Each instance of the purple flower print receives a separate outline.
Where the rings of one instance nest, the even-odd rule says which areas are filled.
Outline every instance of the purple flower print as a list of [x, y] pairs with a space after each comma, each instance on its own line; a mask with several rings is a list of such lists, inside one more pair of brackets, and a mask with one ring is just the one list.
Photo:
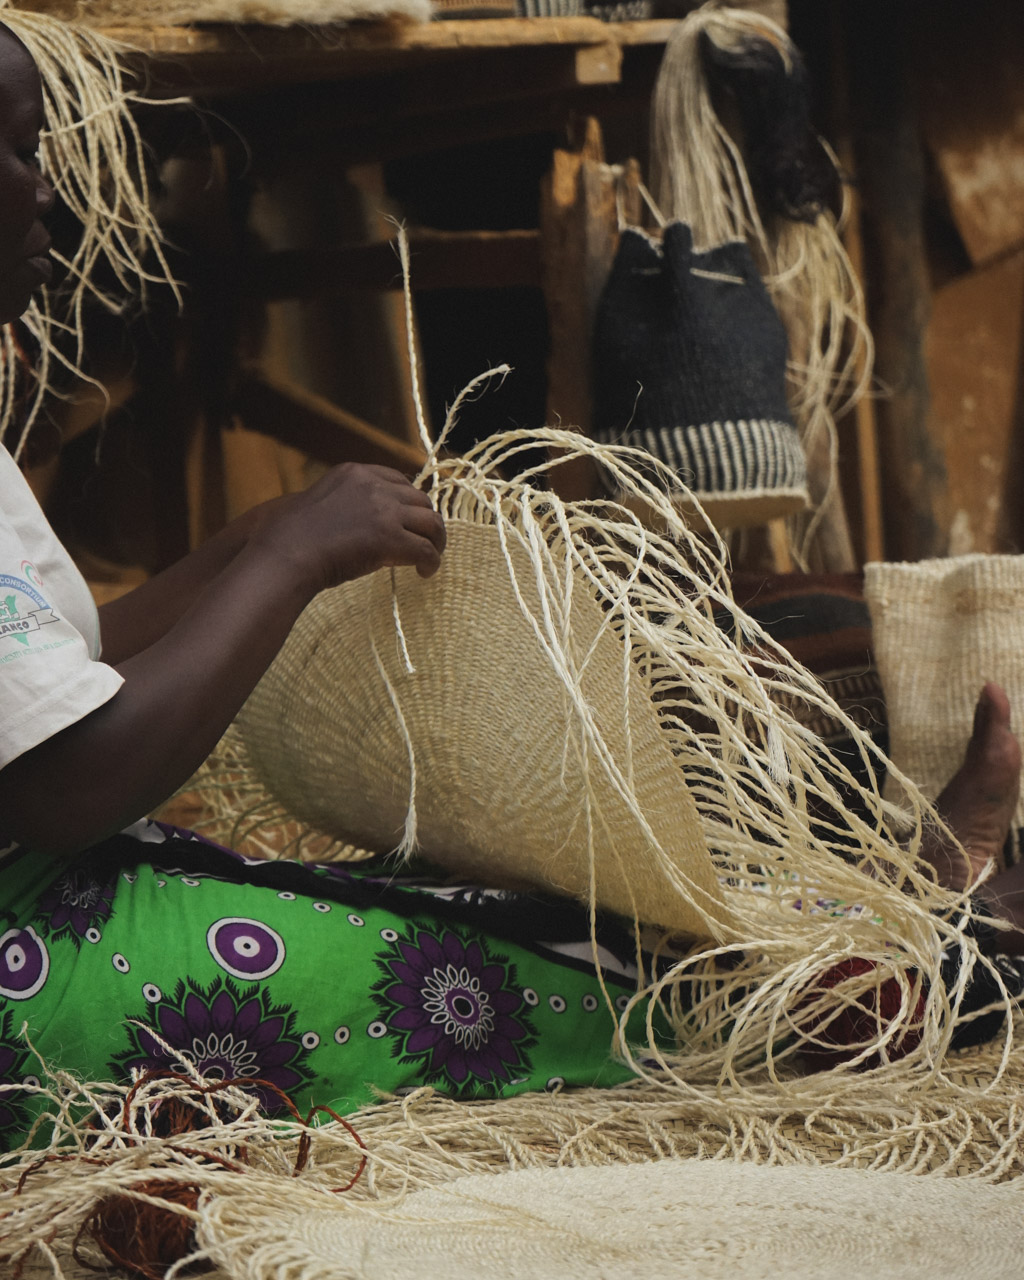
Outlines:
[[389, 1032], [398, 1037], [393, 1052], [407, 1062], [420, 1062], [426, 1078], [459, 1091], [474, 1083], [495, 1084], [529, 1072], [530, 1066], [525, 1050], [535, 1043], [534, 1031], [525, 1015], [525, 1004], [516, 976], [515, 966], [502, 957], [490, 956], [479, 940], [464, 939], [453, 929], [446, 929], [438, 936], [411, 925], [404, 936], [394, 941], [391, 952], [377, 956], [377, 964], [385, 976], [374, 988], [373, 994]]
[[23, 928], [12, 928], [0, 936], [0, 996], [9, 1000], [28, 1000], [40, 992], [48, 979], [50, 964], [49, 953], [44, 943], [31, 926]]
[[[29, 1055], [28, 1047], [12, 1038], [12, 1019], [10, 1013], [5, 1013], [0, 1024], [0, 1086], [22, 1086], [26, 1080]], [[25, 1095], [18, 1089], [0, 1091], [0, 1152], [8, 1151], [20, 1142], [29, 1122], [29, 1112], [23, 1101]]]
[[[132, 1045], [109, 1065], [123, 1078], [132, 1070], [175, 1069], [177, 1053], [188, 1058], [207, 1079], [258, 1079], [268, 1081], [288, 1095], [311, 1081], [305, 1065], [308, 1052], [294, 1032], [294, 1012], [286, 1006], [273, 1006], [265, 989], [252, 987], [242, 990], [228, 979], [215, 979], [207, 989], [192, 981], [178, 983], [173, 998], [158, 997], [144, 1017], [133, 1019], [126, 1028]], [[272, 1089], [254, 1086], [262, 1107], [270, 1113], [285, 1105]]]
[[116, 880], [103, 885], [82, 869], [75, 869], [61, 876], [40, 896], [37, 913], [51, 939], [56, 940], [69, 935], [78, 947], [86, 936], [90, 941], [99, 939], [99, 927], [110, 918], [116, 886]]

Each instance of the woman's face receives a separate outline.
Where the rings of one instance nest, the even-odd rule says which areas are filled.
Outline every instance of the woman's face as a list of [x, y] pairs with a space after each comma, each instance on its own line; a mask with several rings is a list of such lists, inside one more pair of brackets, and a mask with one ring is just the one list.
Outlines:
[[35, 65], [22, 44], [0, 26], [0, 323], [11, 321], [24, 313], [34, 292], [51, 279], [53, 268], [49, 255], [50, 236], [41, 219], [52, 207], [54, 196], [49, 182], [40, 175], [37, 160], [39, 133], [43, 123], [43, 100], [40, 80]]

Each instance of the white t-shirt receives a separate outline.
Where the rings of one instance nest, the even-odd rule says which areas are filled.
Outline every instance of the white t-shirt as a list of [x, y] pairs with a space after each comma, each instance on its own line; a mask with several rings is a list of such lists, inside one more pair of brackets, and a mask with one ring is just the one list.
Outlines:
[[0, 444], [0, 768], [77, 721], [110, 699], [124, 682], [114, 669], [100, 661], [99, 617], [89, 587], [54, 534], [28, 484], [6, 449]]

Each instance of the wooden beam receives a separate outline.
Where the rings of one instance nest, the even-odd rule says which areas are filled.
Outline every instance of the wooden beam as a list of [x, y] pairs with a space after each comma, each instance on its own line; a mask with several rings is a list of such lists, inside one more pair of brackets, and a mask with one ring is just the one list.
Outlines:
[[576, 48], [574, 52], [574, 80], [576, 85], [610, 84], [619, 83], [623, 60], [623, 51], [621, 45], [610, 41], [607, 43]]
[[288, 380], [253, 370], [241, 383], [235, 397], [235, 409], [245, 426], [298, 449], [312, 458], [330, 464], [353, 461], [392, 466], [410, 475], [419, 470], [426, 456], [422, 449], [390, 435]]
[[424, 141], [435, 135], [443, 146], [448, 137], [471, 124], [481, 112], [497, 112], [506, 132], [516, 132], [515, 118], [524, 104], [550, 104], [578, 91], [620, 82], [623, 51], [613, 44], [583, 47], [561, 46], [480, 51], [471, 59], [450, 54], [425, 66], [398, 68], [342, 80], [326, 79], [314, 84], [282, 86], [268, 94], [262, 81], [252, 82], [217, 105], [218, 112], [253, 146], [255, 164], [323, 145], [325, 137], [337, 138], [368, 157], [391, 153], [396, 143], [424, 150]]
[[[330, 85], [324, 88], [325, 103], [317, 85], [284, 101], [281, 91], [258, 93], [249, 92], [217, 99], [213, 115], [190, 107], [171, 110], [164, 107], [139, 108], [147, 140], [156, 139], [159, 154], [206, 153], [212, 136], [239, 151], [239, 160], [253, 176], [278, 171], [282, 162], [320, 163], [325, 142], [330, 139], [333, 155], [344, 165], [387, 161], [465, 145], [548, 133], [564, 139], [568, 121], [597, 114], [607, 126], [619, 120], [635, 131], [637, 120], [645, 120], [662, 53], [660, 46], [623, 46], [622, 79], [610, 93], [607, 85], [578, 84], [544, 95], [495, 100], [466, 109], [450, 92], [437, 95], [416, 115], [393, 114], [387, 103], [386, 87], [378, 79], [371, 94], [367, 81], [359, 81], [366, 94], [349, 101], [354, 116], [348, 117], [330, 102]], [[524, 66], [516, 78], [531, 83], [529, 66]]]
[[947, 479], [941, 448], [931, 432], [925, 337], [930, 305], [930, 281], [923, 227], [926, 175], [911, 74], [911, 53], [917, 32], [909, 7], [880, 0], [864, 0], [855, 8], [843, 7], [845, 37], [850, 54], [850, 95], [856, 175], [863, 202], [863, 227], [869, 313], [876, 344], [875, 372], [883, 390], [878, 406], [880, 469], [884, 484], [885, 553], [891, 560], [915, 560], [945, 554], [938, 513], [945, 499]]
[[[144, 75], [148, 95], [217, 94], [251, 90], [255, 83], [264, 88], [392, 71], [402, 72], [440, 60], [474, 62], [489, 53], [560, 48], [571, 54], [574, 49], [599, 48], [606, 52], [581, 60], [581, 83], [595, 83], [586, 76], [612, 73], [624, 47], [663, 46], [677, 23], [674, 19], [613, 23], [587, 17], [566, 18], [456, 19], [419, 24], [358, 22], [325, 27], [209, 24], [194, 28], [121, 26], [104, 28], [104, 33], [126, 46], [125, 63]], [[604, 62], [606, 72], [595, 71]]]
[[[264, 63], [292, 58], [342, 59], [347, 55], [370, 53], [393, 57], [405, 54], [457, 50], [462, 51], [529, 46], [605, 44], [611, 41], [621, 45], [665, 43], [676, 25], [677, 18], [608, 23], [589, 16], [547, 18], [453, 19], [428, 23], [370, 21], [321, 25], [290, 25], [206, 23], [197, 26], [109, 25], [102, 28], [106, 36], [150, 57], [172, 57], [179, 60], [211, 55]], [[771, 0], [760, 4], [743, 7], [770, 10]], [[700, 0], [693, 0], [685, 7], [696, 8]]]
[[[542, 260], [550, 337], [547, 414], [549, 422], [588, 434], [591, 426], [591, 339], [595, 312], [618, 242], [615, 178], [605, 163], [601, 132], [596, 119], [588, 119], [579, 151], [555, 151], [552, 169], [543, 183], [541, 205]], [[596, 496], [601, 488], [594, 468], [588, 459], [578, 459], [554, 470], [551, 482], [563, 499], [574, 500]]]
[[[530, 230], [449, 232], [418, 229], [409, 233], [411, 280], [416, 291], [450, 288], [493, 288], [541, 286], [540, 231]], [[358, 289], [386, 291], [403, 289], [403, 280], [395, 241], [383, 240], [374, 243], [318, 250], [284, 250], [266, 253], [246, 260], [241, 269], [241, 282], [246, 291], [265, 300], [312, 297]]]

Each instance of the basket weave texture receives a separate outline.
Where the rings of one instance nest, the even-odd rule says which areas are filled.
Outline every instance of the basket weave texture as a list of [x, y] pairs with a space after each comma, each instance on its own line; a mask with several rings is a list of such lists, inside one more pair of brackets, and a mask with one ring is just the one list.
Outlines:
[[[928, 798], [936, 798], [963, 759], [980, 690], [988, 680], [1002, 685], [1017, 716], [1024, 700], [1024, 555], [973, 555], [911, 563], [881, 563], [865, 566], [865, 595], [871, 611], [876, 658], [883, 685], [890, 724], [890, 755], [901, 770], [914, 779]], [[1017, 832], [1024, 826], [1024, 794], [1012, 820]]]
[[[623, 690], [624, 645], [593, 596], [577, 583], [564, 622], [572, 641], [580, 690], [609, 751], [605, 763], [593, 761], [578, 741], [579, 720], [520, 602], [494, 526], [456, 520], [448, 523], [448, 548], [438, 577], [424, 582], [411, 570], [395, 571], [395, 598], [413, 671], [407, 669], [393, 622], [392, 575], [385, 570], [321, 594], [303, 614], [284, 648], [237, 721], [253, 767], [292, 814], [325, 831], [380, 853], [400, 844], [411, 798], [415, 802], [418, 848], [430, 861], [486, 883], [513, 886], [540, 884], [588, 900], [593, 869], [598, 905], [699, 935], [707, 929], [686, 895], [665, 893], [665, 878], [649, 856], [652, 835], [690, 883], [692, 897], [725, 912], [694, 804], [659, 723], [657, 707], [638, 669]], [[629, 758], [650, 831], [646, 833], [616, 788], [616, 764]], [[521, 547], [508, 546], [520, 592], [533, 572]], [[402, 722], [415, 746], [415, 795]], [[534, 612], [543, 606], [539, 596], [525, 603]]]

